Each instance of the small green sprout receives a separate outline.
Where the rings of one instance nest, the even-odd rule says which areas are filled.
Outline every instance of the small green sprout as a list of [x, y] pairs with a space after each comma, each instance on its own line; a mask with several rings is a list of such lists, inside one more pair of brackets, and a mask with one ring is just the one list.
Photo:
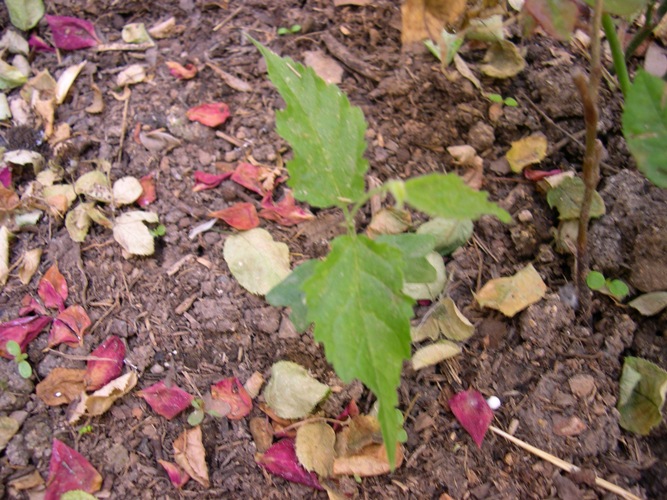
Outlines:
[[216, 418], [220, 418], [224, 416], [217, 411], [212, 409], [206, 409], [204, 400], [198, 398], [192, 399], [191, 405], [195, 408], [193, 412], [189, 415], [187, 420], [190, 425], [194, 427], [200, 424], [204, 419], [207, 414], [212, 417]]
[[161, 237], [165, 235], [166, 233], [166, 227], [162, 224], [161, 224], [154, 228], [155, 229], [150, 229], [150, 234], [154, 237]]
[[24, 379], [29, 379], [32, 375], [32, 368], [27, 359], [28, 355], [22, 352], [20, 345], [15, 341], [11, 340], [6, 343], [6, 349], [7, 353], [11, 355], [14, 359], [17, 364], [19, 373]]
[[629, 289], [626, 283], [619, 279], [607, 279], [600, 271], [590, 271], [586, 277], [587, 286], [592, 290], [611, 296], [617, 300], [623, 300], [629, 293]]
[[492, 102], [496, 103], [503, 104], [510, 107], [517, 107], [518, 103], [515, 98], [510, 97], [504, 98], [499, 94], [493, 93], [489, 93], [484, 95]]
[[82, 436], [86, 434], [92, 433], [93, 429], [92, 425], [86, 425], [79, 428], [78, 431], [79, 436]]
[[301, 31], [302, 28], [301, 25], [295, 24], [296, 25], [292, 25], [290, 28], [282, 27], [278, 28], [277, 33], [278, 35], [282, 36], [291, 34], [295, 34]]

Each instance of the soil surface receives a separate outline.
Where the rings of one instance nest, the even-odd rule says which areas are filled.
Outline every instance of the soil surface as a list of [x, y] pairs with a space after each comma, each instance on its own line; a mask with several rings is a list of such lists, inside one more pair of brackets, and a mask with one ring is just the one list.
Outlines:
[[[487, 91], [517, 98], [519, 104], [490, 117], [490, 102], [468, 81], [453, 71], [443, 73], [431, 54], [401, 52], [399, 2], [376, 0], [365, 6], [334, 7], [332, 1], [113, 1], [47, 1], [50, 12], [90, 19], [105, 42], [118, 42], [123, 25], [141, 21], [149, 27], [173, 15], [184, 30], [143, 52], [98, 52], [93, 49], [35, 56], [32, 70], [47, 69], [56, 77], [69, 65], [88, 60], [66, 103], [59, 107], [55, 122], [69, 122], [74, 138], [72, 177], [91, 169], [90, 160], [102, 158], [112, 162], [111, 177], [155, 175], [158, 199], [150, 206], [167, 228], [153, 257], [124, 259], [109, 231], [96, 225], [83, 244], [73, 243], [60, 220], [45, 218], [31, 230], [19, 232], [12, 246], [12, 263], [26, 248], [44, 248], [41, 266], [30, 284], [23, 286], [13, 272], [0, 297], [0, 321], [16, 318], [24, 294], [35, 292], [38, 279], [55, 262], [69, 282], [71, 301], [85, 307], [94, 325], [82, 348], [45, 351], [45, 333], [29, 344], [29, 360], [37, 372], [31, 381], [20, 378], [13, 363], [0, 361], [0, 414], [19, 417], [23, 424], [0, 457], [0, 496], [9, 495], [8, 481], [37, 470], [46, 478], [54, 436], [80, 451], [103, 474], [103, 498], [326, 498], [326, 494], [268, 475], [253, 461], [256, 450], [247, 421], [207, 418], [202, 426], [212, 487], [205, 489], [192, 480], [179, 493], [156, 460], [172, 458], [172, 443], [187, 425], [185, 413], [170, 422], [156, 414], [134, 393], [117, 402], [107, 414], [89, 421], [93, 432], [81, 435], [67, 423], [66, 407], [47, 407], [34, 393], [34, 384], [56, 367], [86, 367], [71, 356], [85, 356], [111, 333], [120, 336], [128, 346], [126, 365], [139, 374], [139, 390], [167, 377], [193, 394], [226, 376], [245, 380], [256, 370], [268, 378], [271, 365], [281, 359], [300, 363], [322, 382], [343, 388], [324, 407], [329, 416], [336, 415], [353, 396], [367, 412], [374, 398], [358, 384], [343, 386], [310, 333], [298, 335], [287, 321], [287, 313], [246, 292], [231, 275], [222, 256], [223, 242], [232, 232], [223, 223], [190, 239], [190, 230], [207, 219], [207, 213], [253, 197], [229, 182], [214, 190], [193, 193], [193, 171], [220, 172], [243, 160], [280, 167], [291, 152], [275, 131], [275, 110], [283, 106], [257, 50], [243, 37], [246, 32], [281, 54], [302, 61], [305, 51], [321, 50], [337, 59], [345, 70], [340, 87], [367, 116], [370, 176], [380, 180], [456, 170], [448, 145], [472, 144], [485, 160], [483, 188], [514, 216], [511, 226], [486, 217], [475, 223], [474, 239], [445, 260], [451, 278], [448, 293], [477, 328], [458, 360], [415, 372], [406, 364], [399, 396], [408, 434], [403, 465], [392, 474], [363, 479], [356, 487], [361, 498], [599, 498], [612, 496], [591, 485], [591, 474], [567, 474], [489, 432], [480, 450], [451, 414], [446, 402], [453, 393], [471, 386], [503, 400], [493, 423], [529, 443], [646, 498], [657, 498], [667, 490], [667, 426], [664, 422], [646, 438], [622, 431], [616, 406], [623, 357], [634, 354], [664, 366], [667, 359], [666, 312], [648, 319], [602, 295], [593, 295], [591, 324], [581, 321], [567, 295], [574, 259], [555, 250], [553, 235], [559, 220], [533, 182], [510, 172], [503, 158], [511, 143], [533, 132], [543, 131], [552, 147], [541, 167], [579, 171], [582, 158], [582, 108], [571, 78], [573, 67], [587, 67], [583, 55], [540, 36], [521, 40], [517, 27], [509, 27], [528, 62], [526, 70], [508, 81], [481, 77], [477, 68], [485, 49], [466, 44], [462, 53]], [[632, 293], [667, 289], [667, 195], [638, 176], [620, 132], [620, 93], [603, 86], [600, 134], [607, 150], [600, 189], [608, 214], [591, 224], [592, 267], [629, 283]], [[546, 298], [511, 319], [477, 305], [472, 295], [489, 279], [513, 274], [531, 262], [549, 288]], [[311, 221], [288, 229], [262, 220], [274, 238], [289, 245], [293, 264], [327, 254], [329, 239], [340, 231], [337, 213], [323, 210]], [[187, 108], [216, 100], [229, 104], [232, 118], [216, 130], [185, 119]], [[133, 86], [129, 103], [112, 98], [117, 73], [135, 62], [145, 66], [150, 81]], [[148, 130], [163, 128], [183, 142], [170, 152], [152, 152], [133, 139], [136, 127]], [[165, 61], [191, 62], [201, 70], [195, 79], [181, 82], [170, 75]], [[228, 86], [207, 62], [250, 84], [249, 93]], [[93, 101], [92, 82], [101, 89], [106, 106], [100, 115], [84, 111]], [[277, 37], [276, 29], [301, 24], [298, 34]], [[331, 38], [340, 43], [347, 54], [332, 48]], [[369, 222], [369, 211], [359, 221], [360, 230]], [[4, 8], [0, 23], [9, 26]]]

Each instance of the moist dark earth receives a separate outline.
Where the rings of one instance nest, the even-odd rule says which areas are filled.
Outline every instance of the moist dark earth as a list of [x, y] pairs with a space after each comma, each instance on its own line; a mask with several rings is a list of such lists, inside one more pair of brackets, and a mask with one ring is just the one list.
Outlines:
[[[191, 239], [188, 233], [212, 211], [249, 198], [243, 189], [227, 183], [213, 191], [193, 192], [195, 169], [215, 173], [248, 159], [268, 166], [282, 166], [292, 153], [275, 131], [275, 110], [283, 106], [256, 48], [244, 37], [247, 33], [280, 54], [302, 61], [304, 51], [321, 50], [338, 60], [345, 70], [340, 88], [364, 111], [368, 125], [369, 176], [381, 181], [433, 172], [458, 171], [446, 147], [470, 143], [484, 159], [483, 189], [515, 218], [509, 226], [486, 216], [475, 223], [474, 238], [445, 260], [450, 279], [448, 293], [477, 328], [458, 359], [416, 372], [406, 364], [399, 394], [408, 437], [403, 465], [392, 474], [363, 479], [356, 486], [360, 498], [613, 498], [590, 484], [590, 474], [567, 474], [489, 432], [479, 450], [447, 408], [451, 394], [470, 387], [503, 400], [493, 423], [525, 441], [646, 498], [659, 498], [667, 489], [667, 426], [664, 422], [644, 438], [621, 430], [615, 406], [623, 357], [638, 355], [665, 367], [667, 313], [647, 318], [601, 294], [593, 295], [592, 318], [581, 319], [561, 291], [572, 279], [573, 258], [555, 250], [553, 234], [559, 220], [533, 182], [511, 172], [502, 159], [513, 141], [541, 130], [552, 145], [540, 168], [581, 171], [582, 108], [570, 75], [574, 67], [586, 68], [586, 59], [574, 49], [540, 36], [522, 39], [516, 26], [509, 28], [528, 63], [525, 71], [507, 81], [481, 77], [477, 68], [485, 49], [466, 45], [461, 53], [488, 91], [517, 98], [519, 105], [490, 118], [488, 101], [471, 83], [453, 71], [444, 72], [427, 51], [402, 52], [400, 2], [374, 1], [368, 5], [335, 7], [331, 1], [147, 1], [46, 2], [49, 13], [92, 20], [104, 42], [118, 42], [123, 25], [140, 21], [149, 27], [174, 15], [183, 31], [142, 52], [98, 52], [92, 49], [34, 56], [32, 71], [47, 69], [56, 77], [71, 64], [89, 61], [55, 118], [72, 126], [78, 161], [73, 178], [91, 168], [88, 160], [101, 158], [112, 162], [111, 177], [155, 175], [158, 199], [151, 206], [167, 229], [152, 257], [124, 259], [109, 231], [95, 226], [83, 244], [72, 242], [61, 220], [45, 218], [30, 230], [20, 231], [12, 244], [11, 262], [28, 248], [44, 248], [41, 266], [30, 284], [23, 286], [13, 272], [0, 297], [0, 321], [16, 318], [23, 295], [35, 292], [38, 279], [55, 262], [69, 283], [71, 301], [85, 307], [94, 325], [82, 348], [45, 352], [46, 334], [32, 342], [27, 353], [37, 375], [23, 381], [10, 361], [0, 361], [0, 414], [18, 417], [23, 424], [0, 457], [0, 493], [9, 496], [8, 482], [36, 470], [46, 478], [54, 436], [81, 452], [103, 475], [102, 498], [326, 498], [326, 494], [271, 476], [258, 467], [247, 420], [206, 419], [202, 429], [211, 482], [209, 490], [192, 481], [178, 492], [156, 460], [172, 458], [172, 442], [187, 426], [185, 413], [170, 422], [156, 414], [134, 392], [117, 402], [106, 415], [89, 420], [93, 432], [81, 435], [67, 423], [66, 407], [48, 407], [34, 394], [34, 385], [56, 367], [83, 368], [86, 364], [71, 357], [85, 356], [111, 333], [120, 336], [128, 346], [126, 365], [139, 374], [139, 390], [167, 377], [193, 394], [230, 375], [244, 381], [256, 370], [268, 378], [272, 364], [282, 359], [300, 363], [322, 382], [343, 388], [322, 407], [327, 416], [336, 416], [352, 397], [368, 412], [375, 398], [359, 384], [345, 385], [337, 377], [310, 333], [297, 334], [287, 320], [287, 314], [244, 290], [231, 275], [222, 256], [223, 241], [234, 232], [221, 223]], [[626, 280], [633, 294], [667, 288], [667, 196], [637, 173], [620, 131], [620, 92], [602, 85], [600, 136], [606, 149], [600, 188], [608, 214], [591, 224], [591, 266], [609, 276]], [[531, 262], [549, 287], [545, 298], [511, 319], [478, 305], [472, 295], [489, 279], [513, 274]], [[338, 213], [321, 209], [314, 220], [287, 229], [264, 220], [261, 225], [290, 248], [292, 265], [327, 254], [329, 239], [342, 231]], [[227, 102], [232, 117], [217, 131], [186, 119], [185, 110], [202, 102]], [[150, 81], [133, 86], [125, 120], [124, 103], [113, 98], [117, 73], [135, 62], [144, 65]], [[147, 130], [162, 128], [183, 141], [171, 152], [152, 153], [132, 138], [137, 127]], [[195, 64], [200, 71], [195, 79], [181, 82], [170, 75], [165, 61]], [[206, 63], [211, 63], [251, 85], [247, 93], [230, 88]], [[84, 111], [93, 102], [92, 82], [102, 90], [106, 107], [100, 115]], [[278, 37], [278, 27], [302, 26], [298, 34]], [[339, 41], [347, 53], [332, 54], [326, 37]], [[575, 420], [585, 427], [575, 436], [561, 431]], [[361, 231], [370, 220], [369, 210], [358, 220]], [[10, 23], [3, 7], [0, 18], [4, 31]], [[49, 35], [43, 20], [37, 29]], [[416, 307], [417, 318], [427, 309]]]

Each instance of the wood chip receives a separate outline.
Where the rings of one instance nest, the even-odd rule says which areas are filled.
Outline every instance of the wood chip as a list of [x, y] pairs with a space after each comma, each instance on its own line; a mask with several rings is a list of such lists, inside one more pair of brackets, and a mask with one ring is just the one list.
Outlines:
[[378, 83], [381, 79], [379, 75], [380, 70], [368, 64], [353, 54], [341, 43], [337, 40], [329, 33], [322, 33], [322, 40], [331, 54], [351, 70], [364, 76]]

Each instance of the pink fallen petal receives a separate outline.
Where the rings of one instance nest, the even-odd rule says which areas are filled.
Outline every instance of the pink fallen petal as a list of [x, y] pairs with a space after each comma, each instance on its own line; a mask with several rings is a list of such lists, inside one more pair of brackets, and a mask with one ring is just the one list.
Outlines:
[[232, 172], [228, 172], [220, 174], [212, 174], [201, 171], [195, 171], [194, 174], [195, 181], [195, 185], [193, 189], [196, 192], [205, 190], [212, 189], [218, 186], [225, 180], [231, 177]]
[[64, 493], [74, 490], [81, 490], [91, 494], [99, 490], [102, 484], [102, 477], [83, 455], [58, 440], [54, 438], [52, 448], [48, 478], [46, 483], [45, 500], [59, 500]]
[[283, 197], [278, 203], [273, 202], [269, 193], [262, 201], [261, 204], [262, 209], [258, 215], [265, 219], [274, 221], [284, 226], [292, 226], [304, 221], [313, 219], [314, 215], [309, 211], [296, 205], [294, 198], [290, 190], [285, 190]]
[[182, 389], [175, 385], [167, 386], [163, 380], [141, 391], [137, 395], [144, 398], [154, 411], [160, 415], [170, 420], [190, 406], [194, 397]]
[[8, 188], [12, 187], [11, 186], [12, 178], [11, 173], [11, 169], [7, 166], [6, 166], [0, 169], [0, 183], [3, 187]]
[[154, 176], [153, 172], [140, 178], [140, 183], [143, 189], [141, 196], [137, 199], [137, 203], [140, 207], [144, 207], [154, 202], [157, 198], [156, 193], [156, 189]]
[[19, 316], [26, 316], [35, 313], [39, 315], [47, 315], [48, 313], [45, 307], [38, 301], [33, 297], [29, 295], [25, 295], [21, 302], [21, 307], [19, 310]]
[[184, 66], [179, 63], [172, 61], [168, 61], [165, 63], [169, 69], [171, 75], [178, 79], [187, 80], [194, 78], [197, 74], [197, 68], [193, 64], [189, 63]]
[[48, 316], [28, 316], [19, 318], [0, 324], [0, 356], [4, 357], [8, 359], [13, 359], [13, 356], [9, 355], [6, 350], [6, 346], [7, 342], [13, 340], [19, 344], [22, 352], [25, 352], [27, 346], [32, 340], [38, 336], [41, 331], [51, 323], [52, 318]]
[[73, 305], [58, 314], [49, 333], [48, 342], [48, 346], [51, 347], [64, 343], [71, 347], [79, 347], [83, 345], [83, 338], [87, 330], [92, 324], [91, 320], [81, 305]]
[[[360, 413], [356, 400], [352, 399], [345, 408], [336, 418], [339, 422], [343, 422], [350, 418], [357, 417]], [[333, 427], [336, 432], [342, 429], [342, 425], [336, 422]]]
[[555, 169], [548, 171], [525, 169], [523, 172], [525, 178], [532, 181], [538, 181], [548, 177], [556, 175], [562, 173], [562, 169]]
[[189, 481], [190, 477], [187, 473], [177, 465], [171, 462], [163, 460], [158, 460], [158, 462], [165, 470], [172, 484], [178, 489], [180, 489]]
[[84, 377], [84, 383], [87, 391], [94, 391], [102, 387], [119, 376], [122, 372], [126, 350], [125, 345], [119, 337], [113, 335], [106, 338], [96, 349], [91, 352], [91, 357], [100, 359], [91, 359], [87, 361], [86, 373]]
[[68, 287], [65, 279], [59, 270], [57, 264], [53, 264], [43, 276], [38, 285], [38, 294], [47, 308], [55, 308], [61, 311], [64, 309], [64, 304], [68, 296]]
[[471, 436], [480, 449], [487, 430], [493, 419], [493, 412], [482, 394], [474, 389], [470, 389], [456, 394], [449, 399], [449, 405], [451, 410], [461, 425]]
[[244, 202], [242, 203], [237, 203], [225, 209], [208, 213], [210, 214], [208, 216], [220, 219], [232, 227], [239, 230], [248, 230], [259, 226], [259, 220], [255, 206], [251, 203]]
[[266, 191], [262, 183], [262, 178], [266, 173], [266, 168], [259, 167], [249, 163], [241, 162], [234, 171], [231, 176], [231, 180], [244, 187], [262, 196], [266, 195]]
[[28, 44], [30, 48], [37, 52], [46, 52], [48, 53], [55, 52], [55, 48], [51, 46], [44, 40], [40, 37], [33, 33], [28, 40]]
[[99, 42], [94, 25], [88, 21], [72, 17], [64, 16], [56, 16], [46, 15], [45, 18], [52, 32], [54, 45], [58, 48], [64, 50], [76, 50], [96, 46]]
[[274, 444], [263, 454], [259, 454], [255, 461], [271, 473], [289, 481], [305, 485], [322, 491], [323, 489], [318, 480], [317, 475], [313, 472], [308, 472], [299, 462], [297, 456], [293, 439], [287, 438], [281, 440]]
[[217, 102], [219, 103], [207, 103], [196, 106], [187, 110], [186, 115], [191, 121], [196, 121], [208, 127], [216, 127], [224, 123], [230, 117], [230, 110], [226, 103]]
[[249, 414], [252, 409], [252, 399], [237, 377], [233, 377], [222, 380], [211, 386], [211, 398], [223, 401], [230, 405], [231, 409], [226, 416], [231, 420], [238, 420], [243, 418]]

